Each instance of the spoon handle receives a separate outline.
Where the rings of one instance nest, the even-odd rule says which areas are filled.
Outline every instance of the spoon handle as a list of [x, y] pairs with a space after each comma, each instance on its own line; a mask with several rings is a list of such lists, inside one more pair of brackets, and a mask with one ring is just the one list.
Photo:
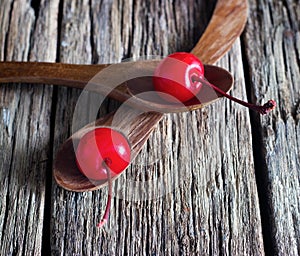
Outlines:
[[[85, 65], [58, 63], [32, 62], [0, 62], [0, 83], [10, 83], [8, 82], [25, 83], [50, 84], [69, 87], [73, 88], [84, 89], [105, 95], [122, 102], [128, 100], [131, 96], [131, 95], [127, 88], [126, 81], [134, 78], [146, 76], [152, 76], [155, 68], [160, 60], [150, 60], [136, 61], [128, 62], [124, 62], [113, 64]], [[144, 104], [137, 100], [132, 100], [132, 106], [143, 107]]]
[[49, 84], [65, 86], [74, 88], [78, 88], [82, 89], [89, 81], [92, 78], [99, 72], [105, 68], [109, 66], [109, 64], [90, 65], [69, 64], [61, 63], [30, 62], [0, 62], [0, 83], [8, 83], [12, 82], [19, 83], [30, 83]]
[[247, 21], [248, 11], [248, 0], [218, 0], [212, 17], [208, 26], [204, 33], [199, 40], [191, 52], [192, 53], [197, 56], [201, 59], [203, 63], [209, 64], [213, 64], [219, 60], [231, 47], [235, 41], [241, 34]]

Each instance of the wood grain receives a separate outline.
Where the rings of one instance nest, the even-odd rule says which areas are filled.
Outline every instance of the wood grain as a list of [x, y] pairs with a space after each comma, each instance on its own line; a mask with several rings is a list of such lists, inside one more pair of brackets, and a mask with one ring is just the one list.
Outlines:
[[[0, 255], [69, 255], [281, 255], [299, 255], [299, 85], [299, 1], [259, 1], [249, 0], [250, 15], [244, 36], [218, 64], [232, 72], [236, 82], [231, 94], [244, 99], [249, 98], [258, 102], [274, 97], [280, 105], [270, 116], [259, 117], [224, 99], [206, 108], [189, 113], [165, 115], [130, 168], [114, 184], [114, 196], [112, 209], [108, 225], [100, 231], [95, 226], [103, 213], [107, 190], [82, 193], [70, 192], [59, 188], [51, 177], [52, 161], [60, 145], [71, 134], [74, 109], [81, 91], [73, 89], [26, 85], [0, 85], [0, 173], [1, 179], [0, 196]], [[0, 2], [0, 60], [65, 62], [69, 63], [88, 64], [120, 62], [124, 58], [155, 54], [164, 55], [176, 51], [191, 51], [206, 26], [216, 1], [165, 1], [131, 0], [108, 1], [71, 0], [57, 1], [32, 1], [4, 0]], [[120, 106], [117, 102], [106, 100], [99, 111], [100, 117]], [[91, 118], [88, 113], [82, 112], [81, 125], [85, 125]]]
[[[244, 147], [247, 152], [237, 154], [244, 156], [241, 164], [232, 157], [232, 150], [241, 148], [234, 143], [228, 152], [228, 159], [224, 158], [232, 172], [230, 181], [224, 176], [225, 187], [233, 193], [224, 192], [222, 173], [227, 174], [222, 168], [222, 155], [211, 158], [200, 152], [207, 150], [208, 155], [213, 155], [216, 147], [222, 152], [226, 152], [227, 144], [236, 138], [236, 134], [227, 137], [229, 132], [223, 126], [210, 130], [210, 126], [215, 127], [218, 123], [226, 125], [226, 121], [219, 118], [218, 112], [225, 109], [224, 104], [218, 104], [219, 109], [213, 111], [216, 115], [209, 117], [207, 110], [188, 114], [166, 116], [156, 131], [151, 136], [149, 141], [129, 170], [120, 177], [114, 184], [115, 197], [109, 223], [104, 230], [96, 230], [92, 227], [100, 217], [106, 196], [106, 190], [91, 193], [73, 194], [55, 188], [53, 197], [57, 202], [52, 217], [61, 221], [53, 222], [52, 247], [58, 249], [63, 244], [63, 252], [70, 251], [76, 254], [106, 254], [110, 255], [143, 254], [213, 254], [223, 251], [238, 254], [242, 251], [261, 255], [263, 250], [258, 203], [253, 172], [253, 160], [251, 156], [252, 149], [249, 145]], [[158, 22], [167, 24], [171, 31], [173, 27], [185, 34], [192, 16], [199, 15], [191, 6], [192, 2], [177, 3], [181, 8], [174, 13], [172, 5], [153, 1], [144, 5], [142, 1], [134, 4], [124, 2], [125, 7], [130, 6], [133, 17], [126, 25], [124, 30], [132, 41], [129, 48], [124, 50], [135, 57], [141, 54], [159, 54], [162, 50], [165, 54], [180, 49], [180, 42], [184, 45], [187, 39], [179, 34], [178, 40], [169, 40], [175, 35], [164, 33]], [[126, 19], [128, 10], [114, 3], [103, 2], [101, 8], [97, 5], [93, 6], [94, 29], [101, 30], [101, 35], [95, 38], [93, 45], [97, 52], [92, 58], [102, 62], [111, 61], [119, 61], [126, 44], [122, 43], [122, 34], [114, 31], [120, 31], [123, 11]], [[249, 127], [249, 116], [243, 123], [237, 124], [234, 115], [230, 121], [239, 127], [238, 131], [249, 138], [250, 134]], [[65, 37], [73, 41], [75, 35], [85, 35], [84, 25], [72, 25], [81, 31]], [[144, 21], [150, 11], [156, 9], [163, 10], [160, 14], [154, 11], [149, 25]], [[73, 61], [68, 51], [61, 50], [62, 56], [70, 56], [60, 61], [69, 62]], [[59, 105], [58, 114], [68, 107], [67, 103]], [[57, 132], [67, 135], [66, 128], [58, 126]], [[238, 180], [247, 180], [246, 184], [238, 181], [238, 187], [235, 188], [237, 174], [241, 175]], [[77, 9], [67, 10], [72, 13], [83, 12], [77, 5]], [[227, 138], [220, 148], [219, 136]], [[61, 116], [56, 121], [57, 126], [60, 120], [66, 120], [66, 116]], [[157, 49], [152, 40], [164, 46]], [[160, 180], [155, 186], [151, 186], [151, 180]], [[176, 41], [177, 47], [173, 47], [169, 42]], [[190, 148], [194, 148], [195, 152], [190, 157]], [[247, 115], [243, 108], [241, 116]], [[252, 192], [245, 196], [244, 190]], [[241, 57], [236, 57], [239, 61], [241, 67]], [[243, 247], [247, 243], [251, 243], [249, 247]], [[79, 238], [83, 234], [85, 241]], [[101, 208], [96, 207], [101, 201]], [[67, 221], [68, 226], [61, 226]], [[247, 212], [251, 209], [250, 218]], [[239, 56], [238, 48], [235, 56]], [[65, 140], [61, 139], [57, 146]], [[77, 241], [75, 245], [69, 241]], [[242, 80], [242, 74], [237, 78]]]
[[[0, 86], [0, 128], [1, 132], [0, 139], [1, 150], [0, 173], [1, 186], [0, 193], [1, 197], [0, 206], [0, 255], [41, 255], [43, 243], [44, 213], [48, 207], [45, 201], [47, 174], [51, 172], [50, 123], [52, 100], [52, 86], [37, 87], [28, 85], [25, 87], [16, 85]], [[30, 1], [0, 1], [0, 8], [1, 15], [0, 24], [1, 30], [0, 43], [0, 59], [10, 61], [55, 61], [56, 53], [56, 37], [50, 38], [57, 32], [57, 21], [58, 1], [51, 1], [51, 4], [44, 1], [40, 3], [39, 19], [30, 5]]]
[[[246, 54], [250, 75], [249, 86], [251, 90], [251, 100], [260, 102], [269, 97], [275, 98], [278, 103], [278, 109], [265, 119], [253, 115], [255, 134], [255, 148], [257, 159], [259, 187], [261, 195], [261, 201], [263, 205], [264, 228], [269, 237], [267, 241], [268, 247], [273, 248], [273, 255], [300, 255], [300, 200], [299, 181], [300, 159], [299, 99], [300, 91], [299, 83], [300, 79], [299, 52], [300, 7], [298, 1], [250, 1], [251, 8], [249, 22], [244, 38]], [[261, 32], [257, 36], [257, 30]]]

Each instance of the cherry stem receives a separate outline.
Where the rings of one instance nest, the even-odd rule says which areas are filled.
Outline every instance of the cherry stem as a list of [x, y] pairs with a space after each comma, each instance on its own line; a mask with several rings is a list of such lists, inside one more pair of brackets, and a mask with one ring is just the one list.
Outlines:
[[108, 195], [107, 199], [106, 208], [103, 216], [101, 220], [97, 225], [98, 228], [101, 228], [108, 220], [111, 205], [112, 191], [112, 183], [110, 170], [108, 166], [108, 164], [109, 160], [105, 160], [103, 163], [104, 167], [106, 168], [108, 181]]
[[270, 100], [266, 103], [263, 105], [258, 105], [246, 102], [242, 100], [236, 98], [226, 93], [216, 86], [212, 84], [200, 77], [194, 75], [193, 77], [192, 75], [192, 82], [194, 82], [196, 81], [209, 86], [217, 92], [221, 94], [223, 96], [242, 105], [251, 109], [258, 112], [263, 115], [268, 113], [276, 107], [276, 103], [274, 100]]

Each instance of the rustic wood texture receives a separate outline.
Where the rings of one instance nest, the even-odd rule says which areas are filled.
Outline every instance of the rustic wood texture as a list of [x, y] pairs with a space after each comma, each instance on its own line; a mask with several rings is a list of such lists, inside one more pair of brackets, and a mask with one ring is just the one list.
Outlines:
[[251, 100], [260, 102], [272, 97], [280, 104], [272, 114], [265, 118], [260, 118], [253, 114], [253, 128], [257, 131], [254, 135], [254, 148], [259, 175], [258, 185], [261, 196], [261, 202], [264, 207], [264, 227], [269, 236], [267, 241], [269, 248], [273, 248], [273, 254], [282, 255], [300, 255], [300, 192], [299, 188], [300, 162], [300, 124], [299, 120], [300, 106], [300, 89], [299, 85], [300, 77], [299, 63], [300, 59], [300, 8], [299, 1], [251, 1], [249, 23], [244, 36], [246, 60], [249, 71], [249, 86], [254, 89], [251, 92]]
[[[37, 255], [41, 253], [43, 241], [44, 219], [44, 213], [48, 207], [45, 203], [45, 192], [47, 178], [50, 168], [52, 155], [50, 145], [50, 121], [52, 101], [52, 86], [43, 86], [39, 88], [29, 85], [25, 87], [18, 85], [11, 86], [1, 86], [0, 93], [1, 97], [0, 106], [1, 147], [0, 176], [1, 181], [0, 226], [0, 238], [1, 242], [0, 255]], [[57, 24], [58, 1], [52, 1], [51, 4], [41, 0], [38, 20], [34, 10], [30, 5], [30, 1], [1, 1], [0, 6], [1, 17], [0, 25], [1, 29], [0, 36], [1, 45], [0, 60], [37, 61], [55, 61], [56, 55], [56, 40]]]
[[[46, 86], [0, 85], [0, 143], [1, 149], [0, 160], [1, 192], [0, 211], [0, 255], [38, 255], [43, 254], [62, 255], [213, 255], [220, 254], [243, 255], [299, 255], [299, 111], [299, 4], [295, 1], [250, 1], [249, 3], [250, 11], [247, 28], [241, 42], [237, 41], [232, 50], [217, 64], [232, 71], [236, 81], [232, 94], [243, 99], [250, 97], [254, 101], [264, 101], [273, 96], [279, 103], [277, 111], [266, 117], [258, 117], [246, 109], [224, 99], [206, 108], [189, 113], [166, 115], [151, 135], [147, 143], [130, 167], [114, 184], [114, 199], [108, 225], [99, 230], [95, 227], [104, 209], [107, 190], [81, 193], [69, 192], [57, 186], [51, 175], [52, 166], [55, 154], [72, 130], [72, 118], [80, 90]], [[35, 61], [54, 61], [80, 64], [118, 62], [123, 58], [154, 54], [163, 55], [180, 50], [191, 51], [206, 26], [215, 4], [210, 1], [148, 1], [144, 0], [92, 1], [33, 1], [3, 0], [0, 4], [0, 60]], [[120, 105], [108, 99], [99, 111], [100, 117]], [[82, 126], [89, 120], [88, 113], [82, 113]]]

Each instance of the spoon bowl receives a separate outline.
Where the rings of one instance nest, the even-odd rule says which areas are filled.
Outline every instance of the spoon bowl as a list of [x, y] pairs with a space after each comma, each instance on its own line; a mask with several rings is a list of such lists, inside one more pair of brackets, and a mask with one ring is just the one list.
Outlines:
[[[188, 101], [183, 103], [178, 101], [176, 102], [169, 102], [163, 99], [155, 90], [153, 84], [153, 76], [148, 76], [146, 77], [141, 77], [132, 79], [126, 82], [128, 93], [135, 97], [129, 101], [129, 104], [133, 105], [142, 109], [146, 111], [154, 111], [164, 113], [170, 113], [183, 112], [195, 110], [203, 107], [207, 105], [212, 103], [222, 96], [216, 92], [207, 84], [203, 84], [201, 89], [199, 93], [193, 98]], [[234, 80], [232, 75], [226, 70], [222, 68], [216, 66], [210, 65], [204, 65], [205, 69], [205, 77], [208, 82], [215, 85], [223, 91], [227, 93], [232, 87]]]
[[[96, 190], [105, 186], [108, 184], [106, 180], [93, 181], [84, 176], [79, 170], [76, 164], [76, 156], [75, 154], [79, 140], [88, 132], [96, 127], [112, 127], [117, 130], [120, 130], [127, 138], [131, 146], [131, 161], [136, 157], [158, 122], [160, 121], [163, 116], [162, 114], [153, 112], [150, 119], [148, 114], [126, 106], [120, 110], [117, 115], [113, 112], [87, 125], [76, 132], [63, 143], [57, 153], [53, 168], [53, 175], [58, 185], [69, 191], [82, 192]], [[112, 178], [112, 181], [119, 177], [122, 173]], [[131, 119], [131, 123], [127, 121]]]

